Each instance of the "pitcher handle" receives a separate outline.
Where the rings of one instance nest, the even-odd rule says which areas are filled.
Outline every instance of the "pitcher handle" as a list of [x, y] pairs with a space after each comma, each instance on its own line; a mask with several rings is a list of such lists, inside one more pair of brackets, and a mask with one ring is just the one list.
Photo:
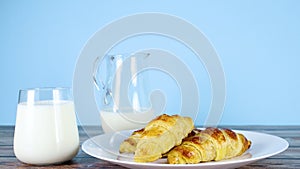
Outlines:
[[105, 92], [104, 100], [104, 104], [106, 105], [110, 103], [112, 98], [112, 93], [111, 89], [108, 88], [103, 81], [104, 80], [99, 79], [99, 81], [97, 77], [98, 72], [98, 68], [100, 60], [100, 59], [101, 58], [97, 57], [94, 62], [93, 69], [93, 80], [94, 84], [96, 87], [98, 91], [102, 92], [103, 89]]
[[[105, 84], [104, 84], [103, 80], [100, 79], [100, 81], [97, 80], [98, 69], [98, 65], [100, 61], [100, 59], [101, 58], [97, 57], [94, 62], [93, 69], [93, 80], [94, 84], [99, 92], [100, 91], [102, 90], [100, 88], [104, 89], [105, 88]], [[100, 87], [100, 83], [101, 85], [103, 87]]]

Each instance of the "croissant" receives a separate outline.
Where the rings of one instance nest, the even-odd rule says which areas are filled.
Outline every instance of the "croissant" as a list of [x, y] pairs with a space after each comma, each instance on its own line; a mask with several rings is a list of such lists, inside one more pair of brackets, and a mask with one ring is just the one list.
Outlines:
[[131, 134], [131, 136], [124, 140], [121, 144], [119, 148], [119, 152], [122, 153], [134, 153], [136, 149], [137, 144], [142, 135], [143, 131], [144, 133], [145, 128], [142, 128], [142, 129], [135, 131]]
[[188, 117], [182, 117], [178, 115], [168, 116], [170, 115], [163, 114], [150, 121], [145, 128], [137, 131], [133, 132], [131, 136], [123, 141], [120, 146], [119, 150], [121, 153], [126, 152], [134, 152], [134, 162], [151, 162], [163, 157], [161, 156], [171, 150], [175, 146], [181, 144], [183, 138], [184, 138], [193, 130], [194, 126], [193, 120]]
[[251, 142], [243, 135], [235, 132], [229, 129], [207, 128], [204, 130], [194, 130], [190, 136], [184, 139], [182, 143], [178, 146], [176, 146], [169, 152], [167, 157], [168, 163], [173, 164], [193, 164], [201, 162], [213, 161], [217, 161], [234, 157], [243, 154], [246, 150], [250, 148]]

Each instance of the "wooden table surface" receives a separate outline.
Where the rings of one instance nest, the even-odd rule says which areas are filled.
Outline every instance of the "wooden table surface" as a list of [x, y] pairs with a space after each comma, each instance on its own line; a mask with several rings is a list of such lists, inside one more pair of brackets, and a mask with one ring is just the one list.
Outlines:
[[[300, 126], [224, 126], [233, 129], [237, 129], [253, 131], [261, 132], [270, 134], [278, 136], [283, 138], [287, 140], [290, 144], [289, 148], [285, 151], [279, 154], [266, 159], [261, 160], [239, 168], [244, 169], [253, 168], [257, 169], [274, 168], [289, 168], [291, 169], [300, 168]], [[86, 154], [80, 149], [80, 150], [76, 157], [72, 160], [63, 164], [58, 165], [44, 166], [34, 166], [25, 164], [17, 160], [14, 154], [13, 149], [13, 144], [14, 126], [0, 126], [0, 168], [56, 168], [54, 169], [63, 168], [124, 168], [98, 159], [90, 156]], [[80, 142], [81, 144], [91, 136], [93, 135], [97, 135], [102, 132], [100, 127], [79, 127]]]

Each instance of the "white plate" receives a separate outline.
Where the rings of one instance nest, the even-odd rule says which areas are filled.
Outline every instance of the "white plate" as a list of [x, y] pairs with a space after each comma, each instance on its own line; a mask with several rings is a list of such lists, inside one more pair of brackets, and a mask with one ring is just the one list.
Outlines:
[[96, 136], [85, 141], [82, 146], [82, 150], [86, 153], [94, 157], [119, 165], [130, 168], [163, 168], [167, 168], [202, 169], [230, 168], [234, 168], [242, 166], [280, 153], [287, 149], [289, 145], [287, 141], [279, 137], [267, 134], [249, 131], [233, 130], [237, 132], [244, 134], [252, 143], [251, 148], [242, 155], [233, 159], [195, 164], [187, 164], [181, 165], [167, 164], [165, 159], [161, 159], [151, 163], [137, 163], [133, 161], [133, 155], [129, 154], [119, 154], [119, 147], [120, 143], [132, 133], [132, 131], [125, 131], [100, 135]]

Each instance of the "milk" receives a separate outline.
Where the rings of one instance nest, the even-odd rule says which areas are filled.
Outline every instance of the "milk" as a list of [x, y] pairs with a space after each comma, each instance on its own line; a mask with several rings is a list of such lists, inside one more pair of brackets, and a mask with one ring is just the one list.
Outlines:
[[18, 104], [14, 140], [14, 151], [17, 158], [25, 163], [36, 164], [45, 164], [58, 163], [72, 159], [77, 154], [79, 147], [79, 139], [75, 113], [74, 110], [74, 105], [72, 101], [38, 101], [33, 104], [21, 103]]
[[143, 110], [142, 112], [138, 112], [130, 108], [122, 108], [118, 113], [113, 111], [112, 109], [104, 109], [100, 111], [101, 122], [104, 132], [108, 133], [109, 132], [113, 132], [125, 130], [138, 129], [144, 128], [146, 124], [156, 116], [152, 110]]

